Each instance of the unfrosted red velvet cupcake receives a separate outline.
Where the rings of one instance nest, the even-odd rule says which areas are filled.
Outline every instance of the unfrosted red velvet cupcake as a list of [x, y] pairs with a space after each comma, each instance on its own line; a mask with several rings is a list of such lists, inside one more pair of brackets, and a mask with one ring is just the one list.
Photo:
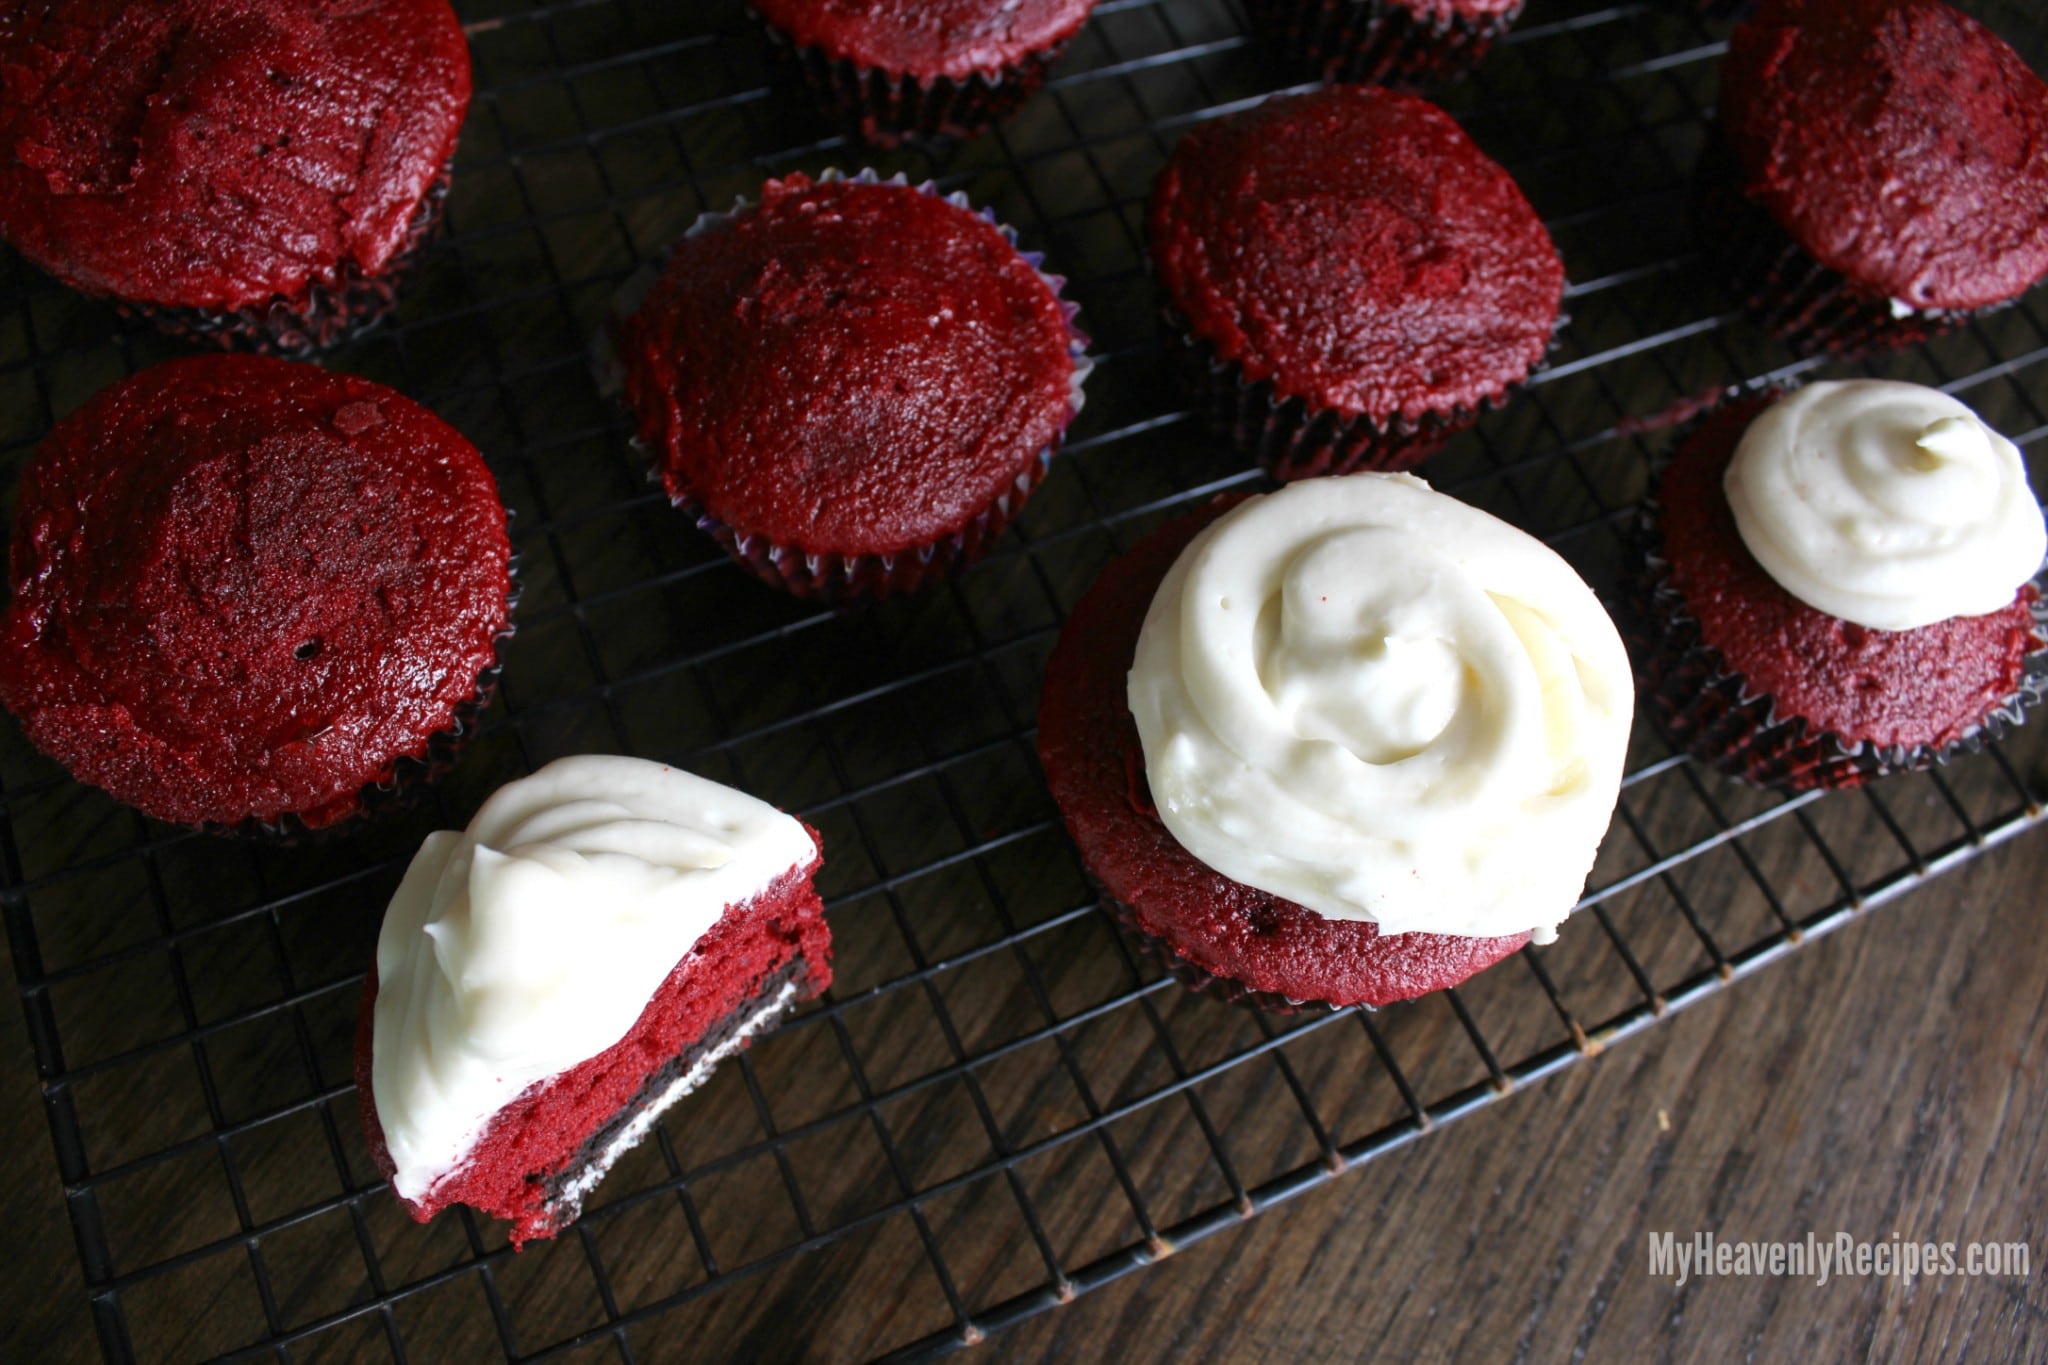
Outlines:
[[[1384, 1004], [1455, 985], [1553, 930], [1577, 901], [1617, 796], [1632, 707], [1627, 659], [1610, 621], [1564, 562], [1527, 536], [1404, 475], [1365, 474], [1296, 483], [1265, 498], [1223, 497], [1167, 524], [1109, 565], [1074, 610], [1049, 661], [1038, 714], [1040, 759], [1051, 791], [1104, 905], [1185, 983], [1262, 1009]], [[1576, 749], [1551, 751], [1539, 717], [1553, 704]], [[1500, 603], [1524, 600], [1543, 606], [1540, 619]], [[1515, 665], [1521, 638], [1546, 642]]]
[[636, 758], [588, 755], [561, 759], [495, 792], [465, 830], [427, 838], [387, 911], [363, 994], [356, 1037], [355, 1080], [371, 1156], [405, 1208], [419, 1222], [458, 1202], [510, 1223], [513, 1246], [554, 1235], [571, 1221], [614, 1163], [651, 1132], [659, 1117], [800, 1002], [830, 987], [831, 934], [812, 878], [823, 861], [817, 832], [759, 799], [674, 768]]
[[759, 201], [702, 220], [674, 247], [654, 284], [614, 329], [626, 400], [670, 498], [762, 580], [806, 598], [846, 603], [910, 591], [971, 559], [999, 536], [1039, 482], [1079, 404], [1089, 362], [1059, 287], [991, 216], [970, 209], [965, 198], [864, 174], [857, 179], [792, 177], [765, 184]]
[[2038, 701], [2044, 645], [2040, 515], [2016, 452], [1952, 398], [1914, 385], [1854, 380], [1736, 398], [1706, 417], [1680, 444], [1643, 516], [1644, 557], [1632, 587], [1628, 627], [1641, 690], [1673, 745], [1728, 774], [1787, 789], [1852, 787], [1896, 771], [1919, 769], [1983, 745]]
[[1523, 9], [1523, 0], [1247, 0], [1247, 10], [1269, 44], [1296, 70], [1313, 80], [1417, 85], [1433, 83], [1461, 76], [1483, 59], [1495, 41], [1512, 27]]
[[973, 136], [1014, 112], [1041, 86], [1053, 62], [1086, 21], [1097, 0], [866, 0], [858, 4], [823, 3], [819, 0], [750, 0], [751, 7], [793, 57], [823, 106], [870, 143], [889, 147], [904, 139]]
[[1195, 129], [1182, 140], [1156, 182], [1149, 213], [1150, 248], [1169, 303], [1169, 324], [1189, 337], [1203, 400], [1213, 417], [1278, 478], [1415, 465], [1509, 394], [1544, 359], [1558, 323], [1565, 274], [1542, 222], [1506, 171], [1486, 156], [1444, 111], [1416, 97], [1372, 86], [1332, 86], [1301, 96], [1284, 96]]
[[10, 553], [11, 600], [0, 622], [0, 695], [34, 745], [83, 780], [158, 819], [189, 826], [292, 832], [336, 826], [443, 768], [490, 693], [500, 638], [508, 633], [511, 584], [505, 514], [490, 473], [470, 443], [421, 405], [369, 381], [264, 357], [212, 356], [163, 363], [105, 389], [51, 430], [22, 474]]
[[174, 334], [214, 344], [300, 354], [337, 343], [384, 316], [436, 225], [472, 83], [465, 37], [446, 0], [368, 0], [344, 6], [309, 0], [167, 0], [145, 5], [106, 0], [34, 0], [0, 15], [0, 237], [62, 283], [149, 317]]
[[1800, 350], [1847, 355], [1924, 340], [1979, 312], [2016, 300], [2048, 272], [2048, 88], [2005, 41], [1941, 0], [1767, 0], [1734, 33], [1722, 74], [1720, 130], [1701, 155], [1695, 210], [1704, 239], [1726, 258], [1737, 287], [1766, 325]]

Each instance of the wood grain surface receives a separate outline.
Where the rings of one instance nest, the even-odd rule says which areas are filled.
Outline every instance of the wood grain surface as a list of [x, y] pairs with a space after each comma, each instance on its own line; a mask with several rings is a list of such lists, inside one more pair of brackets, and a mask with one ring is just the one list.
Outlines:
[[[978, 1354], [1001, 1360], [1281, 1360], [1418, 1359], [2036, 1359], [2048, 1338], [2047, 1177], [2039, 1134], [2048, 1122], [2048, 1068], [2039, 1051], [2048, 1019], [2048, 936], [2042, 932], [2048, 840], [2033, 834], [1995, 851], [1581, 1066], [1156, 1266], [993, 1338]], [[0, 1148], [11, 1155], [0, 1207], [16, 1248], [0, 1291], [0, 1359], [63, 1362], [97, 1359], [22, 1025], [12, 1009], [0, 1015]], [[1647, 1235], [1706, 1229], [1731, 1239], [1798, 1240], [1807, 1234], [2030, 1241], [2036, 1260], [2031, 1279], [1697, 1280], [1681, 1289], [1648, 1273]], [[778, 1342], [775, 1358], [844, 1359], [844, 1341]]]

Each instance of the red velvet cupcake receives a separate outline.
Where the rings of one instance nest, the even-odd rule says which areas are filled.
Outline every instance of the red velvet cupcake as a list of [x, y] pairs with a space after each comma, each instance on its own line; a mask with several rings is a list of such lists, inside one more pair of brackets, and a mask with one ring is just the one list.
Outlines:
[[1149, 215], [1150, 249], [1169, 302], [1169, 323], [1191, 340], [1203, 402], [1218, 423], [1281, 480], [1368, 468], [1410, 468], [1509, 395], [1545, 357], [1558, 323], [1565, 274], [1547, 231], [1510, 176], [1479, 149], [1446, 113], [1419, 98], [1371, 86], [1333, 86], [1306, 95], [1281, 97], [1194, 130], [1182, 140], [1155, 185]]
[[465, 38], [447, 0], [369, 0], [344, 7], [307, 0], [165, 0], [147, 5], [108, 0], [34, 0], [0, 15], [0, 237], [62, 283], [144, 315], [175, 334], [216, 345], [300, 354], [338, 343], [383, 317], [436, 225], [472, 83]]
[[765, 184], [760, 202], [701, 220], [672, 250], [657, 279], [614, 329], [626, 400], [670, 498], [761, 579], [801, 597], [845, 603], [908, 592], [974, 558], [1001, 534], [1043, 475], [1080, 402], [1089, 363], [1058, 280], [1014, 245], [1014, 233], [952, 196], [863, 173], [859, 179], [791, 177]]
[[386, 914], [358, 1020], [355, 1077], [370, 1153], [405, 1208], [421, 1223], [455, 1202], [510, 1222], [513, 1246], [554, 1235], [577, 1217], [586, 1196], [667, 1110], [795, 1005], [830, 986], [830, 933], [812, 879], [822, 860], [815, 830], [749, 796], [678, 770], [634, 758], [586, 756], [561, 759], [492, 795], [465, 832], [429, 835]]
[[2036, 574], [2042, 562], [2041, 518], [2016, 452], [1953, 399], [1915, 385], [1856, 381], [1738, 399], [1713, 412], [1680, 445], [1645, 513], [1646, 556], [1633, 590], [1630, 632], [1641, 688], [1673, 745], [1726, 773], [1788, 789], [1851, 787], [1891, 772], [1921, 768], [1982, 745], [2037, 701], [2048, 636]]
[[1311, 80], [1418, 85], [1459, 78], [1484, 58], [1494, 42], [1511, 28], [1523, 10], [1523, 0], [1247, 0], [1247, 10], [1264, 37], [1292, 68]]
[[0, 622], [0, 695], [34, 745], [84, 780], [157, 819], [193, 826], [290, 832], [336, 826], [444, 767], [490, 693], [499, 640], [508, 633], [511, 583], [504, 508], [478, 452], [445, 422], [403, 396], [365, 380], [266, 358], [217, 356], [163, 363], [105, 389], [50, 431], [22, 476], [10, 554], [11, 600]]
[[1086, 21], [1097, 0], [868, 0], [855, 4], [823, 3], [818, 0], [750, 0], [751, 7], [793, 59], [824, 108], [869, 143], [891, 147], [905, 139], [973, 136], [1016, 111], [1041, 86], [1053, 62]]
[[[1452, 986], [1553, 930], [1577, 899], [1617, 796], [1632, 707], [1626, 656], [1610, 622], [1573, 572], [1538, 542], [1403, 475], [1366, 474], [1294, 484], [1269, 498], [1223, 497], [1165, 526], [1109, 566], [1075, 609], [1049, 662], [1038, 713], [1040, 758], [1053, 796], [1107, 907], [1186, 983], [1268, 1009], [1383, 1004]], [[1552, 742], [1542, 719], [1548, 706], [1577, 740]]]
[[1767, 0], [1735, 32], [1721, 77], [1720, 132], [1702, 154], [1695, 202], [1701, 233], [1729, 262], [1736, 286], [1767, 326], [1800, 350], [1848, 355], [1923, 340], [1974, 314], [2016, 300], [2048, 272], [2048, 88], [2002, 39], [1941, 0]]

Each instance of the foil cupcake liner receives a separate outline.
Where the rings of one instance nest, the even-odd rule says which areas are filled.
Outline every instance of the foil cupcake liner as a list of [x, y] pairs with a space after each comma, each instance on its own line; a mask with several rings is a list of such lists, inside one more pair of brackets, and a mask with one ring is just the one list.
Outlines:
[[[858, 604], [912, 592], [972, 562], [1003, 533], [1046, 474], [1064, 436], [1064, 428], [1023, 466], [997, 496], [957, 532], [889, 554], [812, 553], [724, 523], [687, 495], [671, 502], [724, 548], [729, 556], [764, 582], [800, 598], [839, 605]], [[634, 273], [615, 297], [611, 322], [593, 344], [592, 363], [601, 392], [611, 394], [623, 389], [623, 365], [618, 354], [620, 327], [658, 280], [672, 252], [666, 252]], [[1062, 297], [1066, 278], [1045, 271], [1043, 253], [1019, 250], [1019, 255], [1051, 289], [1065, 322], [1071, 366], [1067, 424], [1083, 411], [1085, 382], [1093, 368], [1088, 337], [1078, 326], [1078, 305]], [[943, 194], [929, 180], [913, 188], [985, 219], [1016, 249], [1019, 234], [988, 209], [976, 209], [963, 192]], [[683, 233], [681, 241], [721, 229], [756, 206], [741, 196], [730, 211], [705, 213]], [[835, 168], [820, 172], [816, 180], [913, 187], [904, 173], [884, 178], [870, 168], [849, 176]], [[662, 454], [636, 438], [632, 443], [647, 460], [650, 479], [660, 485]]]
[[946, 76], [928, 80], [905, 73], [894, 73], [833, 56], [818, 47], [797, 44], [750, 5], [747, 9], [766, 31], [783, 62], [809, 87], [823, 112], [864, 143], [887, 149], [904, 143], [972, 138], [1017, 111], [1043, 84], [1053, 64], [1065, 49], [1066, 41], [990, 72], [976, 71], [960, 81]]
[[423, 753], [396, 756], [389, 777], [364, 784], [355, 798], [357, 809], [333, 822], [311, 826], [295, 812], [286, 812], [271, 821], [253, 817], [232, 824], [209, 822], [195, 827], [199, 832], [285, 846], [327, 842], [352, 835], [378, 816], [407, 808], [455, 765], [494, 699], [503, 668], [505, 648], [516, 632], [515, 614], [522, 590], [515, 560], [508, 563], [507, 621], [493, 639], [493, 660], [477, 674], [475, 693], [456, 707], [447, 726], [428, 735]]
[[116, 302], [119, 313], [143, 319], [173, 337], [213, 349], [257, 352], [300, 360], [358, 338], [384, 320], [395, 307], [400, 295], [418, 275], [430, 245], [444, 227], [444, 207], [452, 182], [452, 163], [444, 167], [415, 210], [399, 250], [375, 273], [366, 273], [356, 262], [344, 260], [329, 276], [310, 279], [304, 294], [293, 300], [280, 296], [233, 311]]
[[1497, 16], [1473, 18], [1446, 13], [1438, 17], [1423, 16], [1398, 0], [1246, 0], [1247, 11], [1266, 41], [1290, 69], [1308, 79], [1335, 82], [1424, 85], [1457, 79], [1470, 71], [1521, 15], [1521, 4]]
[[1279, 1014], [1324, 1013], [1346, 1008], [1377, 1009], [1373, 1005], [1339, 1006], [1327, 1002], [1297, 1000], [1279, 993], [1260, 991], [1234, 978], [1213, 974], [1185, 958], [1168, 941], [1143, 929], [1132, 907], [1099, 888], [1102, 907], [1146, 957], [1156, 962], [1183, 986], [1227, 1003]]
[[1848, 278], [1819, 262], [1785, 232], [1768, 211], [1743, 192], [1735, 153], [1718, 127], [1711, 127], [1696, 167], [1691, 194], [1691, 213], [1696, 237], [1729, 273], [1730, 284], [1757, 322], [1801, 355], [1825, 355], [1847, 359], [1924, 342], [1992, 309], [1968, 311], [1919, 310], [1857, 288]]
[[1894, 773], [1922, 770], [1981, 749], [2003, 736], [2048, 694], [2048, 567], [2034, 577], [2030, 604], [2038, 644], [2027, 660], [2018, 689], [1963, 735], [1945, 745], [1883, 745], [1845, 737], [1796, 715], [1780, 715], [1774, 697], [1756, 690], [1704, 638], [1681, 593], [1670, 581], [1670, 564], [1662, 555], [1662, 503], [1651, 497], [1642, 503], [1633, 532], [1635, 571], [1627, 585], [1620, 625], [1636, 667], [1638, 689], [1670, 745], [1716, 770], [1763, 787], [1796, 791], [1852, 788]]
[[[1240, 362], [1221, 358], [1212, 342], [1195, 334], [1185, 317], [1169, 304], [1163, 314], [1167, 329], [1180, 338], [1181, 375], [1191, 401], [1210, 423], [1279, 482], [1362, 471], [1399, 471], [1415, 468], [1488, 413], [1503, 408], [1547, 362], [1547, 357], [1518, 382], [1474, 405], [1457, 405], [1445, 411], [1425, 413], [1416, 421], [1398, 415], [1389, 421], [1316, 407], [1299, 397], [1282, 397], [1270, 380], [1250, 380]], [[1551, 351], [1569, 319], [1561, 312], [1552, 330]]]

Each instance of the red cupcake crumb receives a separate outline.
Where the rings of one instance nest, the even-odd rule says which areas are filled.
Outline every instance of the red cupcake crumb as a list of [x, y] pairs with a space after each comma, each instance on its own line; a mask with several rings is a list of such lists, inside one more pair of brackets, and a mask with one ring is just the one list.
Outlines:
[[[708, 1076], [713, 1054], [767, 1027], [791, 1002], [777, 1002], [785, 986], [794, 985], [793, 1000], [814, 998], [832, 984], [829, 928], [811, 879], [822, 858], [792, 870], [750, 901], [729, 907], [668, 976], [624, 1038], [592, 1059], [528, 1089], [492, 1118], [457, 1174], [438, 1183], [421, 1203], [398, 1198], [419, 1223], [457, 1202], [509, 1223], [513, 1246], [553, 1236], [578, 1216], [586, 1192], [623, 1152], [611, 1147], [632, 1120], [672, 1103]], [[377, 1113], [372, 1076], [377, 981], [374, 966], [364, 984], [355, 1047], [355, 1081], [371, 1157], [387, 1180], [396, 1172]]]
[[1268, 998], [1259, 1003], [1386, 1004], [1455, 985], [1523, 947], [1530, 937], [1476, 938], [1420, 933], [1383, 936], [1372, 922], [1336, 920], [1223, 876], [1195, 858], [1169, 832], [1150, 801], [1140, 740], [1126, 700], [1127, 678], [1147, 609], [1161, 581], [1194, 535], [1245, 497], [1221, 497], [1166, 525], [1108, 566], [1073, 612], [1048, 664], [1039, 711], [1039, 753], [1048, 784], [1089, 872], [1143, 933], [1158, 940], [1199, 972]]
[[474, 705], [508, 623], [509, 545], [495, 483], [473, 446], [423, 406], [366, 380], [262, 357], [212, 356], [163, 363], [105, 389], [50, 431], [22, 476], [10, 555], [12, 599], [0, 621], [0, 695], [34, 744], [83, 780], [163, 821], [230, 826], [291, 818], [314, 829], [359, 813], [365, 787], [391, 783], [400, 760], [423, 760]]

